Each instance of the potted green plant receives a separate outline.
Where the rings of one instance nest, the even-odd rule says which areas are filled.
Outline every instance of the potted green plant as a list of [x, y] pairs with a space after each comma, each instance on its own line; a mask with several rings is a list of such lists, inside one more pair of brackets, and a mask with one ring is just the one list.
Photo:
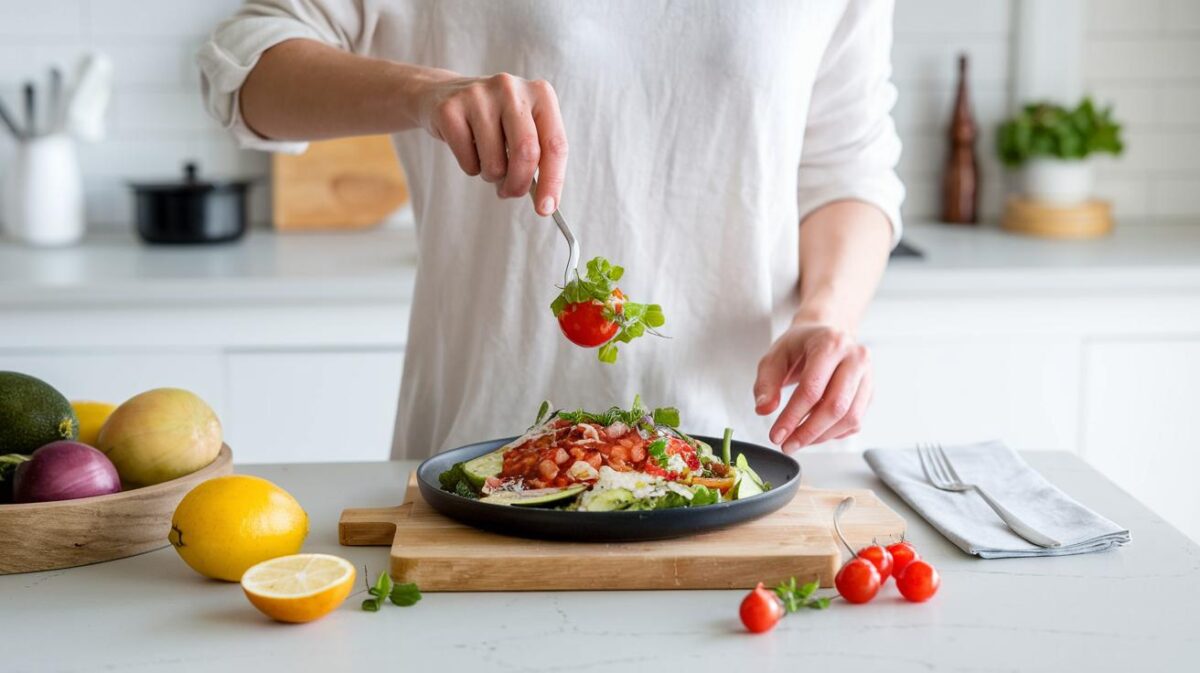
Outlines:
[[1046, 101], [1026, 105], [1018, 114], [1002, 123], [998, 129], [997, 148], [1000, 160], [1009, 168], [1021, 168], [1023, 190], [1026, 195], [1036, 200], [1057, 205], [1075, 205], [1090, 199], [1093, 179], [1091, 155], [1101, 153], [1122, 154], [1121, 125], [1112, 119], [1111, 108], [1097, 109], [1090, 98], [1085, 97], [1073, 110]]

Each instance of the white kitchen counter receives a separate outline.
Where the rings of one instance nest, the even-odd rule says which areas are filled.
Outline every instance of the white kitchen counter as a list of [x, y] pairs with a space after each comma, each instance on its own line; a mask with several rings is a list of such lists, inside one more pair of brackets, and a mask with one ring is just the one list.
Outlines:
[[[1200, 548], [1074, 456], [1061, 453], [1029, 453], [1024, 458], [1065, 491], [1132, 530], [1133, 544], [1110, 552], [1060, 558], [980, 560], [954, 548], [880, 484], [857, 455], [802, 455], [809, 483], [824, 487], [870, 487], [908, 520], [909, 538], [943, 575], [941, 592], [925, 604], [904, 603], [890, 582], [872, 603], [856, 606], [836, 601], [830, 609], [789, 615], [771, 634], [744, 633], [736, 617], [743, 591], [704, 591], [427, 594], [414, 608], [385, 605], [378, 614], [360, 611], [361, 591], [325, 619], [300, 626], [272, 623], [250, 606], [237, 585], [205, 580], [191, 571], [170, 548], [127, 559], [75, 569], [0, 577], [0, 629], [9, 644], [0, 653], [0, 672], [149, 671], [159, 672], [376, 671], [719, 671], [927, 672], [932, 671], [1193, 671], [1200, 649], [1194, 614], [1200, 599]], [[342, 507], [389, 506], [400, 502], [411, 463], [364, 464], [239, 466], [238, 471], [266, 476], [294, 494], [312, 517], [306, 551], [340, 554], [374, 575], [387, 566], [383, 547], [339, 547], [335, 525]]]
[[[149, 246], [126, 234], [99, 234], [72, 248], [34, 249], [0, 242], [0, 307], [42, 307], [106, 304], [271, 303], [298, 301], [404, 302], [410, 297], [416, 259], [416, 238], [411, 228], [350, 233], [279, 234], [257, 229], [241, 242], [224, 245], [187, 247]], [[923, 259], [894, 259], [880, 290], [880, 297], [941, 296], [965, 294], [1031, 292], [1105, 293], [1152, 289], [1191, 291], [1200, 289], [1200, 224], [1122, 225], [1113, 236], [1091, 241], [1049, 241], [1007, 234], [993, 227], [960, 227], [916, 222], [906, 228], [905, 239], [926, 254]]]

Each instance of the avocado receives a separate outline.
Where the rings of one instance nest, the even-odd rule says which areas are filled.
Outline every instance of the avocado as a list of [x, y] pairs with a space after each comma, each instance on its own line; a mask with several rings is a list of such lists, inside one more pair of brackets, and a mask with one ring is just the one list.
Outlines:
[[504, 449], [502, 448], [471, 460], [463, 463], [462, 468], [464, 474], [477, 490], [482, 487], [487, 478], [500, 475], [503, 468], [503, 459]]
[[0, 454], [29, 454], [44, 445], [59, 440], [73, 440], [78, 437], [79, 423], [76, 415], [68, 400], [54, 388], [40, 379], [16, 372], [0, 371]]
[[587, 501], [586, 511], [617, 511], [629, 507], [635, 500], [633, 493], [626, 488], [615, 488], [600, 491], [589, 497]]
[[761, 479], [749, 465], [748, 461], [743, 454], [739, 454], [736, 461], [737, 480], [733, 489], [735, 493], [734, 498], [738, 500], [760, 494], [765, 491], [763, 483]]
[[531, 507], [559, 503], [575, 497], [588, 488], [586, 484], [576, 484], [568, 487], [538, 489], [520, 492], [512, 491], [500, 491], [479, 499], [479, 502], [489, 503], [499, 505], [524, 506]]

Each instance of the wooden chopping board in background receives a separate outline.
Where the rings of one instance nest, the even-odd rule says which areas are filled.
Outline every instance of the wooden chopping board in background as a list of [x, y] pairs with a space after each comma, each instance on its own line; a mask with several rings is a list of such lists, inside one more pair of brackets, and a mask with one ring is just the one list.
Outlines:
[[832, 509], [847, 495], [855, 496], [856, 504], [842, 519], [842, 529], [856, 549], [876, 539], [897, 541], [905, 530], [905, 521], [869, 490], [826, 490], [801, 487], [790, 504], [766, 517], [728, 529], [680, 539], [629, 543], [589, 543], [530, 540], [489, 533], [456, 522], [437, 513], [421, 497], [413, 475], [408, 485], [405, 503], [395, 508], [344, 509], [339, 524], [339, 542], [344, 545], [390, 545], [390, 573], [396, 582], [414, 582], [424, 591], [623, 590], [662, 589], [750, 589], [760, 580], [772, 586], [792, 576], [803, 582], [818, 579], [823, 587], [830, 587], [842, 559], [832, 533]]
[[405, 178], [389, 135], [378, 135], [312, 142], [303, 155], [274, 154], [272, 160], [273, 226], [280, 231], [361, 229], [379, 224], [408, 201], [409, 195]]

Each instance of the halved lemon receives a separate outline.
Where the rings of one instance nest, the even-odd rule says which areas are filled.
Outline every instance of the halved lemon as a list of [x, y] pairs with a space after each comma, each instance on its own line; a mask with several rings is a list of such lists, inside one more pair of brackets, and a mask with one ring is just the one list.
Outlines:
[[301, 623], [315, 620], [329, 613], [343, 603], [352, 590], [356, 575], [355, 567], [346, 559], [326, 554], [297, 554], [274, 558], [250, 567], [241, 578], [241, 585], [250, 602], [262, 612], [273, 619], [284, 622]]

